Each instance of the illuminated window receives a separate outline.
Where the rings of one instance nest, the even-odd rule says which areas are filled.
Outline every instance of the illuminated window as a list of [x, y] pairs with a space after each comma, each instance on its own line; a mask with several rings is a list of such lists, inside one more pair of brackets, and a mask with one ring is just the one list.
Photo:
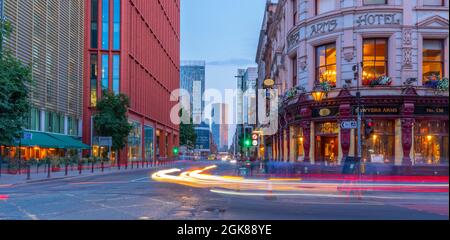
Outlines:
[[426, 82], [441, 79], [443, 75], [444, 64], [443, 51], [443, 41], [439, 40], [424, 40], [423, 43], [423, 82], [426, 83]]
[[417, 120], [414, 126], [414, 163], [419, 165], [423, 164], [427, 165], [448, 164], [449, 160], [449, 121], [439, 121]]
[[316, 15], [318, 15], [335, 10], [335, 6], [336, 0], [316, 0]]
[[[395, 120], [375, 120], [374, 133], [370, 136], [363, 136], [362, 142], [363, 140], [362, 156], [365, 161], [375, 163], [379, 163], [394, 164], [395, 160]], [[364, 130], [365, 126], [364, 122], [362, 127]]]
[[133, 128], [128, 137], [128, 159], [131, 161], [137, 161], [141, 160], [142, 142], [141, 143], [142, 133], [141, 124], [137, 122], [132, 122], [131, 124]]
[[148, 161], [153, 161], [154, 159], [154, 130], [153, 128], [148, 126], [144, 126], [144, 135], [145, 153], [145, 160]]
[[91, 55], [90, 64], [90, 98], [91, 106], [94, 107], [96, 106], [97, 102], [97, 87], [98, 67], [98, 61], [96, 53]]
[[333, 44], [329, 44], [320, 46], [316, 48], [316, 75], [317, 81], [322, 82], [328, 82], [331, 86], [336, 87], [336, 46], [333, 42]]
[[365, 39], [363, 45], [363, 56], [364, 66], [362, 75], [363, 83], [366, 86], [371, 85], [372, 82], [382, 76], [387, 76], [388, 72], [388, 54], [387, 39]]

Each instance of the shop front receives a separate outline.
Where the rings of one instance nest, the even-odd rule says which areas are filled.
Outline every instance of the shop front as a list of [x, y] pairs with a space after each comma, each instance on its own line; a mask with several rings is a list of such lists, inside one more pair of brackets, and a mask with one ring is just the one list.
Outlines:
[[[382, 171], [392, 174], [403, 174], [404, 168], [413, 167], [411, 171], [434, 174], [448, 174], [449, 154], [448, 146], [449, 142], [449, 113], [448, 100], [437, 96], [435, 97], [424, 98], [417, 95], [406, 95], [402, 97], [377, 96], [362, 98], [361, 147], [362, 161], [367, 164], [367, 169], [378, 174]], [[271, 152], [276, 161], [285, 161], [327, 166], [341, 166], [346, 157], [356, 157], [358, 150], [358, 140], [357, 129], [343, 129], [340, 123], [357, 119], [357, 110], [354, 97], [343, 91], [335, 97], [319, 103], [311, 101], [299, 101], [294, 105], [283, 109], [281, 122], [286, 123], [290, 132], [289, 141], [284, 138], [287, 127], [271, 138]], [[373, 123], [370, 131], [366, 131], [366, 125], [369, 121]], [[283, 147], [289, 145], [289, 150]], [[286, 157], [286, 150], [288, 154], [288, 161]]]
[[21, 139], [17, 139], [12, 146], [0, 146], [0, 153], [3, 158], [12, 159], [19, 158], [26, 161], [32, 160], [42, 160], [48, 158], [59, 158], [78, 154], [78, 150], [90, 149], [90, 147], [84, 144], [79, 140], [73, 137], [65, 135], [41, 132], [33, 131], [24, 131]]

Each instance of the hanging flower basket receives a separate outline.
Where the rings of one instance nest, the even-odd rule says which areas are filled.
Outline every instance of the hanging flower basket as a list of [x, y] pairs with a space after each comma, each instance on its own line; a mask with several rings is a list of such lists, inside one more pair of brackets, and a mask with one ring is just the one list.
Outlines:
[[370, 80], [370, 84], [368, 84], [372, 87], [379, 86], [390, 86], [392, 83], [392, 78], [390, 77], [385, 76], [381, 76], [372, 80]]
[[438, 78], [433, 78], [426, 82], [425, 82], [424, 86], [435, 90], [436, 91], [441, 92], [445, 92], [449, 91], [449, 79], [447, 78], [443, 78], [442, 80]]

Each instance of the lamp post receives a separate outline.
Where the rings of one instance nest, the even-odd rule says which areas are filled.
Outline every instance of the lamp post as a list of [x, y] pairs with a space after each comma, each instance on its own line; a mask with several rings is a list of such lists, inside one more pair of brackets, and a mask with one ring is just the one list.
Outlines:
[[[361, 168], [362, 160], [362, 141], [361, 136], [362, 138], [361, 127], [362, 123], [361, 102], [361, 97], [360, 88], [359, 75], [360, 69], [364, 68], [363, 67], [363, 63], [362, 62], [353, 66], [354, 78], [354, 79], [357, 83], [357, 90], [356, 94], [357, 106], [357, 136], [358, 140], [357, 145], [357, 155], [360, 166]], [[359, 173], [361, 172], [360, 170]]]

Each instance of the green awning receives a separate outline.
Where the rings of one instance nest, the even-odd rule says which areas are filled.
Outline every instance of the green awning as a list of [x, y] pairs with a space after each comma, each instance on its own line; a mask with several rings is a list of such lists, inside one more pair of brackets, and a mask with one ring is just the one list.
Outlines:
[[70, 136], [65, 135], [49, 134], [53, 137], [61, 141], [65, 142], [66, 146], [65, 148], [68, 149], [90, 149], [90, 146], [87, 145], [82, 143], [82, 142]]
[[61, 149], [90, 149], [90, 146], [84, 144], [80, 141], [74, 138], [69, 136], [49, 133], [29, 131], [24, 131], [23, 138], [19, 141], [15, 141], [15, 146], [32, 147], [50, 148]]

